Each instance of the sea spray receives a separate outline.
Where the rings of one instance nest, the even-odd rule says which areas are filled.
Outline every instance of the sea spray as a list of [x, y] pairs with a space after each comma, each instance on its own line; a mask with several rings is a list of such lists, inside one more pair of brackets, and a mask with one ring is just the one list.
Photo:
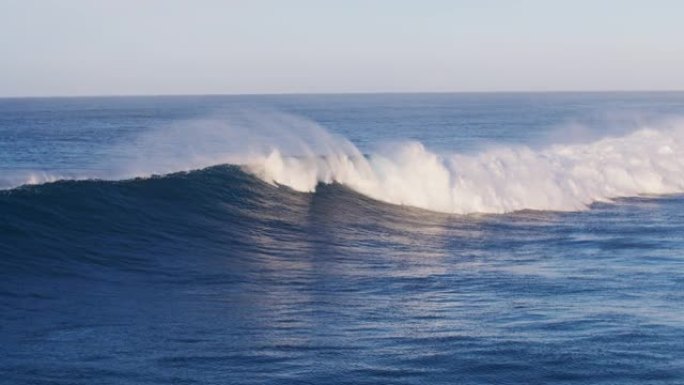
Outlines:
[[343, 151], [333, 151], [313, 156], [286, 156], [276, 149], [264, 156], [250, 159], [246, 162], [246, 169], [269, 183], [283, 185], [302, 192], [314, 192], [318, 183], [340, 183], [360, 193], [381, 201], [449, 213], [502, 213], [527, 209], [538, 210], [570, 211], [587, 209], [592, 202], [607, 201], [613, 198], [649, 194], [667, 194], [684, 192], [684, 126], [675, 124], [657, 129], [645, 128], [621, 137], [604, 138], [591, 143], [567, 145], [555, 145], [538, 150], [523, 146], [494, 148], [475, 155], [433, 153], [417, 142], [409, 142], [388, 147], [364, 157], [349, 155]]
[[55, 181], [61, 179], [96, 179], [117, 180], [195, 170], [221, 164], [237, 165], [266, 182], [310, 194], [320, 184], [337, 183], [374, 199], [393, 204], [406, 205], [434, 211], [462, 214], [477, 213], [503, 213], [528, 209], [533, 210], [571, 211], [587, 209], [591, 203], [619, 197], [684, 192], [684, 122], [672, 121], [647, 127], [619, 136], [607, 137], [588, 143], [558, 144], [537, 149], [524, 146], [500, 146], [473, 154], [437, 153], [414, 141], [387, 144], [365, 155], [346, 138], [333, 134], [314, 122], [293, 115], [247, 111], [227, 119], [204, 119], [182, 122], [143, 133], [133, 145], [125, 145], [115, 151], [124, 161], [109, 162], [104, 160], [89, 172], [62, 172], [59, 176], [43, 171], [28, 171], [22, 174], [5, 175], [0, 182], [2, 188]]

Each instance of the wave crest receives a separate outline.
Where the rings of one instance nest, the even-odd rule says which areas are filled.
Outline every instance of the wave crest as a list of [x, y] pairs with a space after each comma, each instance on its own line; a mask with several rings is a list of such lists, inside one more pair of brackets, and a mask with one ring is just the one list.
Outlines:
[[[248, 172], [271, 184], [285, 186], [300, 192], [314, 192], [319, 184], [339, 183], [359, 193], [387, 203], [412, 206], [433, 211], [462, 214], [479, 213], [503, 213], [528, 209], [535, 210], [570, 211], [587, 209], [591, 203], [615, 198], [648, 194], [684, 193], [684, 123], [671, 123], [658, 128], [648, 127], [620, 137], [610, 137], [583, 144], [554, 145], [538, 150], [523, 146], [493, 148], [474, 155], [458, 154], [439, 154], [426, 149], [420, 142], [409, 142], [385, 146], [367, 156], [346, 139], [332, 134], [313, 122], [298, 117], [275, 115], [266, 118], [249, 115], [238, 124], [196, 123], [171, 130], [157, 130], [144, 135], [137, 145], [135, 161], [119, 165], [106, 174], [84, 176], [105, 179], [120, 179], [199, 169], [219, 164], [232, 164], [241, 166]], [[26, 183], [56, 180], [54, 176], [34, 173]], [[143, 147], [146, 155], [141, 158], [139, 150]]]
[[275, 151], [247, 166], [248, 170], [267, 182], [287, 186], [298, 191], [313, 192], [318, 183], [339, 183], [375, 199], [394, 204], [408, 205], [435, 211], [464, 214], [473, 213], [502, 213], [527, 209], [538, 210], [569, 211], [586, 209], [593, 202], [608, 201], [612, 198], [650, 194], [668, 194], [684, 192], [684, 161], [682, 157], [682, 129], [665, 130], [643, 129], [623, 137], [603, 139], [590, 144], [558, 145], [536, 151], [527, 147], [495, 148], [476, 155], [447, 154], [442, 156], [429, 151], [422, 144], [415, 142], [398, 145], [366, 157], [352, 157], [343, 153], [334, 153], [324, 157], [306, 158], [286, 157]]

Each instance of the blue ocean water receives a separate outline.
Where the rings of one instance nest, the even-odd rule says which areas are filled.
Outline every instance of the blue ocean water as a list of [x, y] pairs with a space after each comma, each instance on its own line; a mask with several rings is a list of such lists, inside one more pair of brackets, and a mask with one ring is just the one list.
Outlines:
[[520, 93], [516, 94], [444, 94], [133, 97], [0, 99], [0, 384], [684, 384], [684, 143], [678, 118], [684, 115], [684, 93]]

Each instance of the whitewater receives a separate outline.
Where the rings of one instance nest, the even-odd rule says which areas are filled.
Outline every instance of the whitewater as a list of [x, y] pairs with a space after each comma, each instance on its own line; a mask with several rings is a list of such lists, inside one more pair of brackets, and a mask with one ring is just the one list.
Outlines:
[[[298, 191], [313, 192], [319, 183], [340, 183], [358, 192], [383, 202], [410, 206], [447, 213], [503, 213], [528, 209], [537, 210], [570, 211], [586, 209], [593, 202], [646, 194], [670, 194], [684, 191], [684, 159], [682, 149], [683, 130], [679, 129], [660, 130], [645, 128], [622, 137], [607, 138], [588, 144], [556, 145], [540, 150], [534, 150], [526, 146], [497, 148], [474, 155], [450, 154], [440, 155], [430, 151], [418, 142], [399, 144], [364, 158], [353, 146], [350, 151], [332, 151], [321, 157], [286, 157], [275, 149], [268, 155], [249, 163], [246, 168], [267, 182], [287, 186]], [[351, 144], [345, 142], [346, 146], [332, 148], [349, 149]]]
[[641, 128], [621, 136], [607, 137], [586, 143], [556, 144], [536, 149], [529, 146], [497, 146], [472, 154], [433, 152], [418, 141], [396, 141], [379, 146], [371, 154], [364, 154], [346, 138], [333, 134], [315, 122], [296, 116], [273, 112], [256, 114], [251, 112], [242, 114], [238, 122], [205, 119], [180, 123], [148, 132], [138, 138], [135, 146], [121, 147], [117, 152], [129, 154], [121, 164], [108, 164], [88, 173], [66, 172], [59, 174], [32, 171], [4, 178], [1, 185], [6, 188], [72, 179], [120, 180], [196, 170], [221, 164], [237, 165], [269, 184], [286, 187], [299, 192], [314, 193], [319, 184], [341, 184], [358, 193], [383, 202], [454, 214], [503, 213], [527, 210], [569, 211], [586, 210], [593, 202], [606, 202], [619, 197], [684, 193], [684, 121], [673, 120]]

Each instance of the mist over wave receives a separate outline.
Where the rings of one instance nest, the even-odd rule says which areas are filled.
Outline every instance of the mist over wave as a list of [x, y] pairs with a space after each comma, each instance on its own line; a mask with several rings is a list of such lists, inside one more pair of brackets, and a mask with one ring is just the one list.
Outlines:
[[570, 211], [586, 209], [591, 203], [618, 197], [684, 192], [684, 122], [675, 120], [642, 128], [627, 134], [599, 139], [590, 143], [556, 144], [539, 149], [522, 146], [495, 147], [475, 154], [437, 153], [414, 141], [386, 144], [366, 155], [347, 139], [329, 132], [315, 122], [286, 114], [244, 112], [227, 120], [218, 118], [188, 121], [144, 133], [134, 145], [123, 145], [115, 151], [122, 157], [105, 161], [84, 171], [43, 172], [23, 172], [7, 175], [0, 182], [0, 187], [6, 188], [65, 179], [126, 179], [200, 169], [219, 164], [240, 165], [246, 171], [273, 185], [285, 186], [300, 192], [314, 192], [319, 184], [339, 183], [359, 193], [380, 201], [448, 213], [502, 213], [528, 209], [537, 210]]

